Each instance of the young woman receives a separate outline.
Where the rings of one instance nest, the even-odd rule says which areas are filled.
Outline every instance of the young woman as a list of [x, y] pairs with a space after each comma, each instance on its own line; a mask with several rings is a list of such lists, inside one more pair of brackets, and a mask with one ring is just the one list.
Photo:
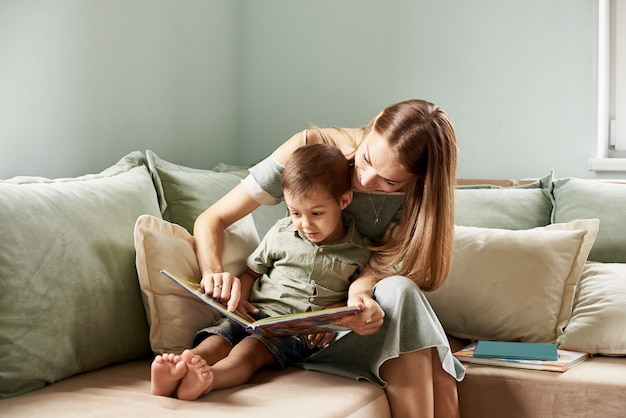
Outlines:
[[443, 284], [450, 269], [453, 243], [454, 197], [457, 146], [453, 127], [445, 112], [433, 104], [422, 100], [409, 100], [384, 108], [366, 127], [314, 129], [296, 134], [282, 145], [269, 157], [250, 169], [251, 174], [239, 185], [199, 216], [194, 227], [197, 256], [205, 289], [219, 288], [219, 296], [228, 302], [229, 309], [252, 310], [247, 301], [243, 300], [240, 280], [224, 270], [221, 263], [224, 229], [262, 204], [277, 204], [282, 198], [280, 186], [282, 168], [295, 150], [304, 144], [327, 143], [340, 149], [346, 157], [354, 161], [352, 173], [353, 201], [345, 210], [351, 214], [360, 233], [377, 243], [374, 254], [359, 278], [351, 284], [348, 295], [348, 305], [364, 306], [362, 313], [342, 322], [354, 331], [303, 361], [302, 367], [355, 378], [364, 378], [385, 388], [394, 417], [454, 417], [459, 415], [456, 382], [464, 377], [464, 368], [452, 355], [444, 331], [422, 292], [436, 289]]

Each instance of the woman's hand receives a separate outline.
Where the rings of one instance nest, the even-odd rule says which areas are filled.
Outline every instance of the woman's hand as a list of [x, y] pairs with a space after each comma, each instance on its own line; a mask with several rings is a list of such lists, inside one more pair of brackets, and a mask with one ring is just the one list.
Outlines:
[[201, 288], [205, 294], [214, 298], [226, 304], [229, 311], [235, 311], [239, 306], [241, 299], [241, 282], [238, 278], [227, 272], [221, 273], [209, 273], [204, 275], [200, 283]]
[[350, 316], [342, 319], [337, 322], [338, 324], [349, 328], [356, 333], [363, 336], [375, 334], [379, 330], [383, 323], [385, 314], [383, 310], [373, 297], [373, 288], [377, 281], [377, 279], [370, 268], [366, 267], [362, 273], [357, 279], [353, 281], [349, 288], [347, 306], [358, 306], [361, 311], [358, 315]]
[[383, 323], [385, 314], [383, 310], [377, 302], [373, 299], [371, 291], [363, 291], [351, 295], [348, 300], [348, 306], [358, 306], [362, 311], [357, 315], [350, 316], [337, 321], [337, 324], [347, 327], [356, 333], [363, 336], [375, 334], [379, 330]]
[[253, 283], [261, 275], [248, 268], [242, 273], [239, 278], [227, 272], [217, 273], [209, 273], [204, 275], [200, 283], [200, 285], [205, 294], [227, 303], [227, 309], [232, 312], [235, 311], [249, 321], [253, 322], [254, 320], [249, 313], [259, 313], [258, 309], [248, 301]]

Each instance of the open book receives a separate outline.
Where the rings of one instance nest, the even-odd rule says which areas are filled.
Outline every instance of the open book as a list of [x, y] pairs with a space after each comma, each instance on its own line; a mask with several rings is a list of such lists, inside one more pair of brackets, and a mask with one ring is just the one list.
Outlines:
[[589, 354], [584, 352], [580, 352], [558, 349], [557, 351], [558, 357], [556, 361], [548, 360], [534, 360], [515, 358], [494, 358], [476, 357], [475, 354], [477, 343], [473, 342], [464, 348], [454, 353], [455, 357], [462, 362], [469, 363], [507, 367], [558, 372], [564, 372], [590, 357]]
[[335, 324], [338, 319], [348, 316], [358, 314], [361, 310], [357, 307], [342, 307], [285, 315], [269, 317], [253, 322], [248, 321], [236, 312], [228, 311], [226, 307], [216, 299], [204, 294], [197, 280], [175, 274], [161, 269], [162, 273], [196, 297], [217, 311], [240, 325], [250, 333], [257, 333], [269, 336], [282, 336], [344, 331], [348, 329]]

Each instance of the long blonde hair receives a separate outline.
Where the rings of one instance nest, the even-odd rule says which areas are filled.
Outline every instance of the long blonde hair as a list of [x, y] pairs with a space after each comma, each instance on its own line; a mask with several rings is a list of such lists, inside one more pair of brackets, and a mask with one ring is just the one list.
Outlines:
[[371, 264], [375, 271], [383, 277], [396, 274], [411, 278], [422, 290], [431, 291], [441, 286], [447, 277], [451, 265], [454, 237], [454, 193], [456, 178], [457, 144], [454, 129], [446, 113], [434, 104], [421, 100], [410, 100], [395, 104], [383, 110], [365, 129], [372, 129], [386, 139], [396, 154], [399, 162], [407, 171], [415, 175], [415, 179], [406, 189], [403, 214], [401, 220], [376, 250]]
[[[411, 278], [422, 290], [429, 291], [436, 290], [445, 282], [451, 266], [454, 236], [454, 193], [456, 178], [457, 146], [455, 132], [447, 114], [440, 108], [429, 102], [421, 100], [409, 100], [387, 107], [363, 129], [363, 137], [372, 129], [386, 140], [395, 153], [399, 162], [407, 171], [415, 176], [414, 180], [406, 186], [403, 205], [403, 215], [399, 223], [395, 223], [375, 246], [370, 265], [378, 276], [402, 275]], [[321, 129], [312, 127], [321, 142], [335, 146], [335, 141]], [[334, 127], [343, 135], [357, 148], [357, 143], [343, 128]]]

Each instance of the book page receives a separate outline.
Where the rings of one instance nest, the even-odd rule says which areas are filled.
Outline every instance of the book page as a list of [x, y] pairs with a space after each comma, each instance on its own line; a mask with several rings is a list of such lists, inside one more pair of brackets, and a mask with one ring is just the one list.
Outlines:
[[217, 300], [203, 293], [199, 283], [195, 280], [172, 273], [161, 269], [162, 273], [196, 297], [222, 314], [240, 325], [250, 333], [258, 333], [270, 336], [302, 335], [307, 334], [342, 331], [348, 329], [335, 324], [338, 319], [360, 313], [360, 309], [356, 307], [343, 307], [286, 315], [268, 317], [252, 323], [237, 313], [229, 311], [226, 307]]
[[169, 272], [165, 270], [161, 270], [161, 273], [175, 282], [200, 300], [213, 308], [223, 315], [234, 321], [246, 329], [250, 328], [251, 324], [250, 322], [235, 312], [230, 311], [216, 299], [204, 294], [199, 284], [196, 280]]

